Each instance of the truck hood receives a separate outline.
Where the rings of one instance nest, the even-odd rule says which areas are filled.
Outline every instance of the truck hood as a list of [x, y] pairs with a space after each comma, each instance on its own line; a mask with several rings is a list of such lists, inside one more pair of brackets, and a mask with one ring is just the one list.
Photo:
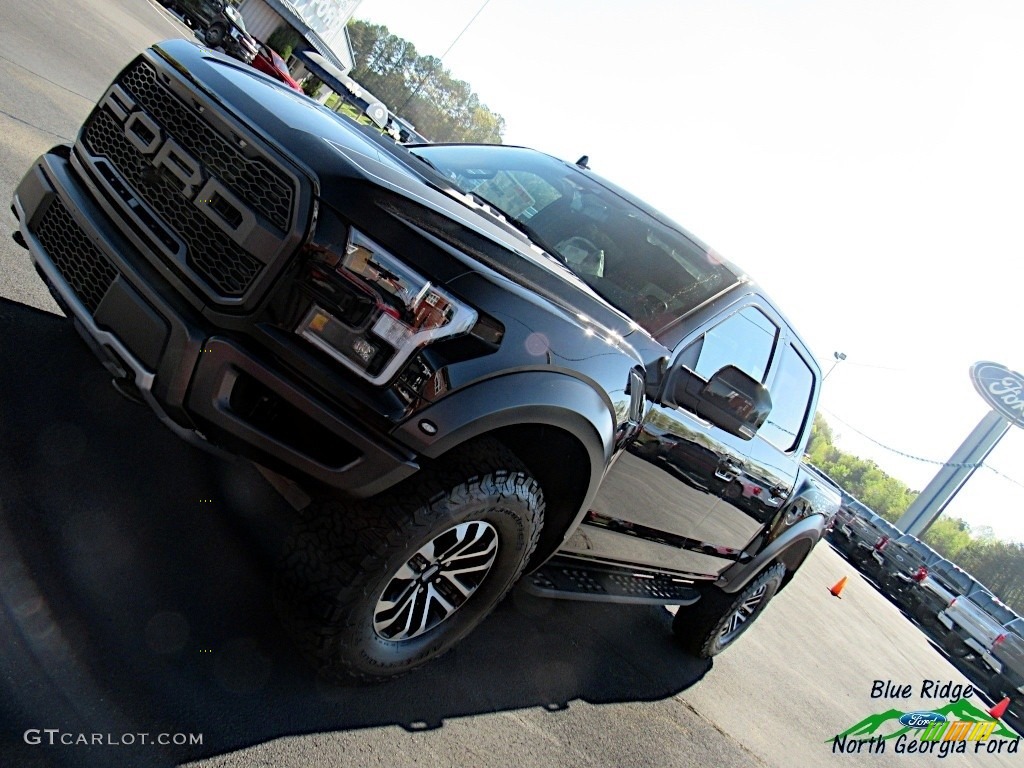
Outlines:
[[[606, 302], [559, 262], [534, 246], [521, 234], [490, 215], [445, 183], [444, 179], [402, 147], [377, 135], [309, 98], [267, 78], [253, 68], [183, 40], [171, 40], [154, 45], [154, 51], [204, 92], [283, 150], [311, 179], [320, 202], [343, 214], [353, 205], [353, 187], [364, 190], [367, 183], [385, 191], [390, 199], [400, 198], [410, 203], [408, 221], [419, 227], [432, 220], [446, 219], [486, 240], [492, 246], [463, 257], [470, 268], [480, 258], [498, 271], [576, 315], [623, 337], [640, 330], [630, 319]], [[393, 204], [389, 215], [404, 218]]]

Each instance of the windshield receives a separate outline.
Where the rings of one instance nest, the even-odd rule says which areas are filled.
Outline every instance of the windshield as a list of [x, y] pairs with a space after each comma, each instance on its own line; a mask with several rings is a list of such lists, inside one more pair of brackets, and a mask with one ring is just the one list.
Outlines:
[[492, 145], [435, 145], [413, 149], [413, 153], [424, 159], [462, 192], [477, 196], [523, 230], [540, 247], [563, 262], [603, 298], [653, 334], [739, 280], [736, 272], [725, 262], [686, 235], [682, 229], [576, 167], [529, 149]]
[[241, 15], [234, 7], [229, 5], [225, 7], [224, 12], [232, 22], [234, 24], [242, 31], [248, 33]]

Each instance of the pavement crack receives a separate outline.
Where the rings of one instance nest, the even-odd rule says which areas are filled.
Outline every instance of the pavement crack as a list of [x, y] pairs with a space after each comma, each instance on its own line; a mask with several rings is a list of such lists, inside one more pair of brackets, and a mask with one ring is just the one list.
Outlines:
[[0, 114], [22, 124], [69, 142], [74, 141], [73, 138], [50, 130], [18, 117], [4, 110], [0, 109]]
[[23, 70], [34, 76], [82, 99], [91, 105], [95, 102], [95, 98], [86, 96], [55, 81], [49, 79], [33, 70], [26, 67], [16, 61], [4, 56], [0, 55], [0, 60], [7, 62], [18, 68]]

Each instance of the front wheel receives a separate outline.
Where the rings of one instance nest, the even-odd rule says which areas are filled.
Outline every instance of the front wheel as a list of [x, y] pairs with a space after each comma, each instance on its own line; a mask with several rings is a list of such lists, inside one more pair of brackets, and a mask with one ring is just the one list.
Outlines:
[[205, 41], [208, 46], [212, 48], [215, 48], [221, 45], [225, 37], [227, 31], [224, 25], [219, 23], [211, 25], [205, 34]]
[[673, 631], [685, 649], [699, 658], [711, 658], [728, 648], [758, 617], [781, 586], [786, 570], [784, 564], [777, 563], [764, 571], [737, 594], [728, 594], [711, 588], [693, 607], [681, 607], [677, 612], [672, 625]]
[[438, 467], [413, 479], [386, 496], [366, 503], [325, 502], [314, 504], [289, 539], [275, 589], [275, 601], [289, 634], [322, 674], [329, 678], [377, 681], [400, 675], [446, 652], [484, 619], [520, 576], [537, 543], [543, 520], [544, 501], [541, 489], [514, 455], [495, 441], [486, 441], [458, 450]]

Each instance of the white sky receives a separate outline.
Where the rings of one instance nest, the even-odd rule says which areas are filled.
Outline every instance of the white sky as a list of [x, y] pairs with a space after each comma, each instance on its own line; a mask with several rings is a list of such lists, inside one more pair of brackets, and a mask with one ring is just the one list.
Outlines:
[[[1024, 371], [1022, 234], [1024, 193], [1024, 4], [1018, 0], [847, 0], [630, 0], [492, 0], [443, 61], [506, 121], [505, 143], [531, 146], [570, 161], [586, 153], [593, 169], [649, 201], [754, 276], [780, 304], [828, 371], [836, 350], [849, 356], [828, 378], [820, 405], [843, 449], [870, 459], [917, 490], [928, 483], [937, 467], [901, 458], [860, 437], [854, 429], [903, 452], [941, 461], [947, 459], [988, 410], [967, 378], [969, 365], [985, 358]], [[1024, 430], [1012, 428], [988, 460], [1017, 484], [982, 468], [946, 510], [976, 526], [989, 525], [1003, 538], [1024, 537]], [[364, 0], [354, 13], [412, 41], [421, 54], [441, 55], [477, 11], [483, 0]]]

